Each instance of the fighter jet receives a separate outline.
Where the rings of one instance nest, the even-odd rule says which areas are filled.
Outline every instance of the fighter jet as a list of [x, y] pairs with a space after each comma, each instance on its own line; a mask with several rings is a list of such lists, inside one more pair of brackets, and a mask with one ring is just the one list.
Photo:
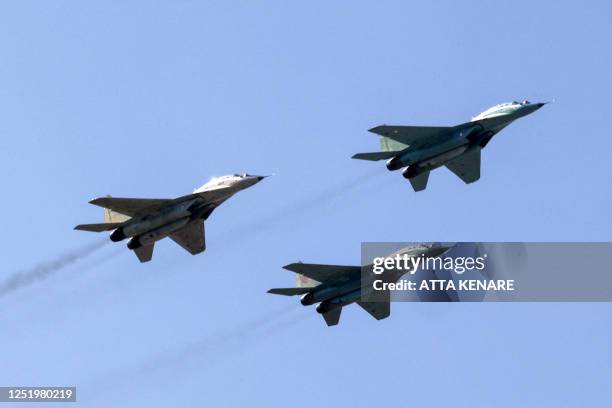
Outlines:
[[381, 152], [361, 153], [355, 154], [352, 158], [372, 161], [387, 160], [387, 169], [391, 171], [402, 169], [403, 176], [408, 179], [416, 192], [426, 189], [430, 171], [444, 165], [467, 184], [477, 181], [480, 177], [481, 150], [488, 144], [492, 137], [515, 120], [532, 113], [547, 103], [532, 103], [528, 101], [515, 102], [498, 104], [486, 110], [465, 123], [448, 127], [396, 126], [383, 125], [372, 128], [370, 132], [380, 135]]
[[167, 236], [193, 255], [203, 252], [205, 248], [204, 222], [218, 206], [238, 192], [254, 185], [266, 177], [246, 174], [235, 174], [214, 178], [190, 194], [171, 199], [128, 198], [108, 197], [96, 198], [89, 203], [105, 208], [105, 223], [76, 225], [75, 229], [94, 232], [111, 231], [110, 240], [116, 242], [129, 238], [127, 247], [134, 251], [141, 263], [151, 261], [155, 242]]
[[[380, 290], [374, 291], [372, 283], [374, 279], [380, 279], [386, 282], [397, 282], [408, 270], [389, 270], [380, 275], [374, 275], [372, 264], [363, 267], [334, 265], [308, 264], [299, 262], [287, 265], [282, 268], [297, 273], [297, 287], [269, 289], [268, 293], [288, 296], [301, 295], [301, 305], [308, 306], [317, 303], [316, 311], [321, 314], [328, 326], [333, 326], [338, 324], [343, 306], [356, 302], [360, 306], [377, 320], [386, 319], [390, 314], [390, 290]], [[389, 256], [394, 257], [397, 253], [401, 256], [416, 257], [420, 256], [429, 257], [436, 257], [447, 251], [450, 247], [430, 244], [421, 244], [405, 248]]]

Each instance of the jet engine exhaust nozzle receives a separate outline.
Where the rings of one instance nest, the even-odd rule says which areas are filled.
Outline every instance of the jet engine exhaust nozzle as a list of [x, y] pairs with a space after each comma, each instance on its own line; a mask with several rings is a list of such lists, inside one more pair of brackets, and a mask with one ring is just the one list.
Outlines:
[[133, 250], [141, 247], [142, 245], [139, 240], [138, 237], [133, 237], [128, 241], [127, 246], [128, 249]]
[[300, 302], [303, 306], [308, 306], [314, 304], [314, 297], [312, 293], [310, 292], [305, 294], [301, 297]]
[[386, 162], [386, 166], [389, 171], [393, 171], [398, 170], [402, 167], [402, 164], [400, 158], [396, 156], [390, 159]]
[[420, 174], [419, 167], [414, 165], [405, 168], [402, 173], [403, 177], [407, 179], [410, 179]]
[[119, 227], [112, 232], [110, 236], [111, 241], [116, 242], [118, 242], [126, 238], [126, 236], [124, 232], [122, 227]]
[[328, 312], [339, 307], [339, 305], [335, 305], [327, 301], [324, 301], [319, 304], [316, 308], [316, 310], [319, 314], [323, 314]]

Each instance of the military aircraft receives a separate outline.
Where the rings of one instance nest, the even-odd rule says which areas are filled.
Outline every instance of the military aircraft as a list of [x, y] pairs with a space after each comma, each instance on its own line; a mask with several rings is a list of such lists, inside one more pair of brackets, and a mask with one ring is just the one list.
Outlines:
[[455, 126], [446, 127], [394, 126], [383, 125], [372, 128], [370, 132], [380, 135], [381, 152], [361, 153], [356, 154], [351, 158], [372, 161], [387, 160], [387, 169], [391, 171], [403, 169], [402, 175], [408, 179], [416, 192], [426, 189], [430, 171], [444, 165], [467, 184], [477, 181], [480, 177], [481, 150], [488, 144], [492, 137], [515, 120], [534, 112], [547, 103], [532, 103], [528, 101], [515, 102], [498, 104], [486, 110], [465, 123]]
[[254, 185], [266, 177], [246, 174], [236, 174], [213, 178], [191, 194], [172, 199], [100, 197], [90, 201], [89, 203], [105, 208], [105, 223], [76, 225], [75, 229], [94, 232], [111, 231], [110, 238], [114, 243], [128, 238], [127, 247], [134, 251], [140, 262], [147, 262], [151, 260], [155, 242], [169, 236], [174, 241], [193, 255], [203, 252], [205, 248], [204, 222], [218, 206], [238, 192]]
[[[328, 326], [333, 326], [338, 324], [343, 306], [356, 302], [360, 306], [377, 320], [386, 319], [390, 314], [390, 290], [374, 290], [372, 283], [374, 279], [380, 279], [386, 282], [397, 282], [409, 270], [387, 270], [381, 275], [374, 275], [372, 263], [363, 267], [334, 265], [310, 264], [298, 262], [287, 265], [282, 268], [297, 273], [297, 287], [269, 289], [268, 293], [288, 296], [301, 295], [301, 305], [308, 306], [317, 303], [316, 311], [321, 314]], [[436, 257], [447, 251], [450, 247], [432, 244], [420, 244], [405, 248], [388, 257], [393, 257], [397, 254], [401, 256], [414, 257]]]

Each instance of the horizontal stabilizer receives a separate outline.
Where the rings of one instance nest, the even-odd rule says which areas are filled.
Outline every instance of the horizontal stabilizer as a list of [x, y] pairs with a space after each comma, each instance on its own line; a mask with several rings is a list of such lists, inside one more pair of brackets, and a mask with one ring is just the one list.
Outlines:
[[118, 222], [113, 223], [109, 223], [87, 224], [82, 224], [78, 225], [73, 229], [78, 230], [96, 232], [108, 231], [116, 229], [116, 228], [124, 223]]
[[358, 153], [352, 156], [353, 159], [367, 160], [372, 161], [376, 161], [389, 159], [394, 157], [402, 151], [385, 151], [383, 152]]
[[145, 245], [135, 249], [134, 251], [141, 263], [147, 262], [151, 260], [153, 255], [154, 243], [149, 245]]
[[410, 178], [409, 179], [409, 180], [415, 192], [416, 192], [424, 190], [427, 186], [428, 180], [430, 173], [431, 172], [427, 171]]
[[342, 309], [342, 307], [337, 307], [339, 308], [334, 309], [323, 314], [325, 321], [328, 326], [333, 326], [338, 324], [340, 317]]
[[267, 293], [282, 295], [287, 296], [291, 296], [304, 294], [309, 292], [312, 288], [308, 287], [293, 287], [291, 288], [278, 288], [270, 289]]

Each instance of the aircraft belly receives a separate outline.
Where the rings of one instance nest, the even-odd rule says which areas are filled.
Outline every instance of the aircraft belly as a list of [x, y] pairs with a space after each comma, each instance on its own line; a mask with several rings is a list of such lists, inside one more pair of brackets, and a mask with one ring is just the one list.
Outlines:
[[123, 228], [123, 233], [128, 237], [136, 236], [155, 229], [174, 220], [189, 216], [190, 214], [188, 209], [194, 202], [194, 200], [189, 200], [176, 205], [162, 211], [149, 218], [136, 219], [130, 222], [125, 226]]
[[519, 118], [512, 115], [501, 115], [499, 116], [491, 117], [483, 119], [479, 122], [483, 127], [484, 130], [492, 130], [497, 132], [507, 126], [515, 120]]
[[430, 160], [453, 150], [461, 146], [466, 143], [466, 139], [463, 138], [459, 139], [453, 139], [447, 142], [429, 147], [407, 152], [400, 157], [405, 166], [413, 165], [428, 160]]
[[418, 166], [423, 167], [438, 167], [442, 165], [448, 161], [461, 155], [469, 148], [467, 144], [451, 150], [425, 160], [419, 163]]
[[356, 287], [357, 289], [361, 284], [360, 280], [355, 282], [351, 282], [343, 285], [335, 286], [330, 286], [319, 288], [321, 289], [315, 288], [312, 292], [312, 302], [315, 303], [334, 298], [335, 297], [341, 297], [341, 294], [354, 291]]
[[138, 241], [142, 246], [147, 245], [157, 241], [166, 237], [172, 233], [184, 227], [190, 221], [190, 217], [185, 217], [147, 232], [139, 236], [138, 237]]
[[341, 307], [360, 300], [361, 296], [361, 288], [355, 290], [348, 293], [343, 294], [333, 298], [331, 298], [325, 301], [331, 308]]
[[210, 189], [196, 192], [196, 194], [207, 203], [212, 203], [218, 205], [225, 201], [229, 198], [235, 194], [240, 191], [240, 188], [233, 186], [222, 186], [224, 187]]

